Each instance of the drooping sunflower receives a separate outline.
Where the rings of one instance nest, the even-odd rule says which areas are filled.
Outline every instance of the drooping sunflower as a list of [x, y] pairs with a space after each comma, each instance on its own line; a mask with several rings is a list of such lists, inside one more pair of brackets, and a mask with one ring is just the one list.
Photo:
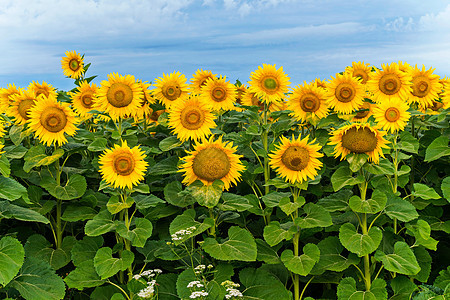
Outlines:
[[411, 94], [408, 100], [408, 103], [417, 103], [423, 108], [430, 106], [432, 106], [432, 101], [438, 98], [438, 94], [441, 90], [440, 77], [432, 72], [434, 69], [425, 70], [425, 66], [422, 66], [422, 71], [416, 66], [410, 70], [410, 74], [412, 78], [412, 96]]
[[12, 95], [19, 94], [20, 90], [14, 85], [16, 84], [8, 84], [8, 88], [0, 88], [0, 113], [6, 111], [9, 107], [13, 101], [11, 97]]
[[356, 113], [351, 120], [353, 122], [357, 122], [362, 123], [367, 121], [368, 119], [373, 113], [374, 104], [368, 101], [365, 101], [358, 109]]
[[392, 133], [397, 132], [403, 130], [407, 123], [410, 118], [411, 114], [407, 110], [409, 109], [409, 105], [404, 101], [398, 98], [391, 98], [390, 100], [380, 103], [376, 104], [373, 110], [373, 115], [377, 124], [377, 128], [381, 128], [386, 131]]
[[193, 96], [185, 101], [175, 103], [171, 107], [168, 118], [169, 126], [173, 131], [173, 133], [177, 135], [178, 139], [184, 142], [190, 139], [197, 141], [210, 135], [211, 133], [210, 129], [215, 127], [214, 116], [209, 108], [209, 106], [200, 100], [198, 96]]
[[150, 108], [149, 109], [149, 113], [146, 117], [147, 124], [150, 124], [155, 123], [156, 125], [158, 124], [158, 120], [160, 116], [161, 115], [166, 111], [164, 110], [154, 110]]
[[326, 102], [327, 101], [326, 92], [323, 88], [320, 88], [313, 84], [308, 84], [304, 81], [303, 85], [298, 85], [294, 87], [291, 96], [290, 94], [287, 102], [289, 111], [290, 109], [294, 113], [290, 114], [300, 121], [308, 121], [314, 123], [319, 120], [327, 116], [328, 112], [328, 106]]
[[301, 183], [309, 178], [313, 180], [318, 173], [317, 171], [322, 167], [323, 163], [317, 159], [323, 156], [323, 154], [318, 152], [322, 146], [315, 144], [315, 139], [308, 143], [309, 136], [301, 139], [300, 135], [296, 140], [293, 136], [291, 140], [281, 135], [281, 144], [277, 145], [277, 150], [270, 154], [269, 155], [269, 164], [277, 173], [283, 179], [293, 184], [297, 183]]
[[128, 146], [126, 141], [122, 141], [122, 146], [116, 144], [113, 148], [105, 150], [99, 158], [100, 172], [104, 181], [115, 188], [119, 187], [124, 190], [127, 186], [130, 189], [144, 179], [144, 176], [147, 169], [148, 163], [144, 161], [145, 157], [144, 152], [137, 146], [131, 148]]
[[93, 110], [94, 100], [95, 96], [94, 96], [97, 92], [98, 88], [95, 83], [90, 84], [86, 81], [82, 81], [76, 92], [70, 93], [70, 96], [72, 100], [72, 106], [76, 113], [82, 117], [90, 117], [89, 112]]
[[81, 77], [84, 71], [83, 66], [84, 68], [83, 56], [82, 56], [75, 51], [66, 51], [65, 54], [66, 56], [62, 58], [61, 63], [64, 74], [64, 75], [73, 79], [77, 79]]
[[31, 107], [33, 107], [37, 101], [37, 97], [34, 91], [26, 90], [21, 89], [18, 94], [14, 94], [10, 96], [12, 103], [6, 111], [7, 115], [15, 118], [14, 123], [17, 125], [24, 125], [30, 118], [28, 114]]
[[348, 66], [345, 71], [348, 72], [354, 77], [360, 78], [363, 85], [365, 85], [370, 78], [370, 77], [372, 73], [372, 69], [369, 65], [368, 63], [360, 62], [352, 62], [352, 66]]
[[94, 108], [100, 111], [106, 112], [115, 121], [119, 119], [134, 115], [142, 100], [143, 94], [141, 87], [136, 81], [134, 76], [130, 75], [123, 76], [116, 73], [108, 74], [108, 81], [104, 80], [101, 82], [101, 86], [97, 91]]
[[288, 91], [290, 83], [290, 79], [287, 75], [283, 70], [283, 67], [276, 69], [276, 65], [263, 64], [263, 67], [259, 66], [258, 65], [258, 69], [251, 73], [249, 85], [249, 91], [255, 93], [259, 99], [260, 98], [262, 102], [269, 104], [274, 101], [281, 101], [285, 95]]
[[208, 70], [199, 69], [192, 75], [194, 76], [190, 79], [191, 83], [189, 85], [189, 89], [192, 95], [193, 94], [200, 94], [201, 92], [202, 87], [205, 85], [207, 80], [210, 79], [215, 79], [217, 74], [213, 74], [212, 71]]
[[217, 78], [208, 79], [202, 88], [200, 94], [200, 100], [206, 104], [214, 111], [218, 111], [223, 110], [225, 111], [234, 109], [234, 105], [236, 98], [237, 94], [236, 87], [228, 81], [226, 81], [226, 76]]
[[386, 145], [388, 142], [384, 137], [386, 133], [377, 129], [366, 123], [354, 123], [349, 125], [345, 125], [340, 128], [333, 131], [329, 144], [331, 145], [335, 145], [333, 154], [335, 158], [341, 156], [341, 160], [345, 159], [346, 156], [351, 153], [359, 154], [366, 153], [369, 157], [369, 161], [373, 161], [375, 164], [379, 164], [379, 156], [384, 157], [382, 150], [382, 148], [390, 148]]
[[397, 63], [394, 62], [389, 65], [387, 64], [382, 64], [382, 70], [378, 70], [373, 74], [371, 79], [366, 84], [369, 91], [373, 93], [373, 100], [378, 103], [380, 103], [391, 98], [400, 98], [405, 101], [410, 97], [411, 93], [411, 83], [412, 78], [407, 72], [400, 71]]
[[336, 74], [336, 78], [332, 77], [331, 81], [327, 85], [327, 91], [326, 95], [328, 99], [328, 106], [338, 113], [349, 114], [358, 109], [359, 106], [363, 103], [365, 94], [364, 88], [360, 81], [349, 73], [344, 73], [342, 74]]
[[71, 108], [70, 108], [68, 103], [59, 103], [55, 97], [51, 97], [40, 96], [33, 107], [31, 107], [28, 114], [29, 116], [29, 128], [42, 143], [48, 146], [56, 144], [61, 145], [67, 143], [67, 139], [65, 134], [71, 136], [75, 135], [77, 129], [76, 125], [75, 114]]
[[185, 75], [178, 72], [174, 72], [168, 75], [163, 73], [163, 77], [160, 77], [155, 80], [156, 83], [153, 85], [155, 89], [151, 91], [155, 98], [159, 100], [167, 109], [176, 101], [183, 101], [187, 99], [188, 95], [188, 84], [186, 84], [186, 79]]
[[36, 96], [37, 97], [42, 94], [46, 97], [57, 97], [57, 93], [55, 88], [50, 84], [44, 81], [43, 81], [41, 85], [38, 81], [31, 81], [33, 82], [29, 84], [28, 89], [29, 90], [34, 92]]
[[232, 142], [227, 143], [222, 142], [222, 137], [219, 137], [215, 142], [211, 136], [208, 140], [204, 140], [196, 144], [193, 151], [187, 151], [188, 155], [183, 158], [184, 162], [181, 166], [180, 172], [184, 172], [184, 176], [183, 183], [189, 185], [199, 179], [204, 185], [212, 185], [215, 180], [221, 180], [224, 184], [224, 190], [228, 190], [231, 186], [236, 184], [240, 179], [241, 173], [245, 168], [240, 159], [241, 155], [235, 154], [237, 147], [233, 147]]

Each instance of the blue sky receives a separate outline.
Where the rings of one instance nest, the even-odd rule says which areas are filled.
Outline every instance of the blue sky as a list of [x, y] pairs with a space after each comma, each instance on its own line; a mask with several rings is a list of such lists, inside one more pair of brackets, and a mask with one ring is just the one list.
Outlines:
[[413, 1], [399, 0], [258, 0], [131, 0], [127, 1], [107, 0], [0, 0], [0, 87], [6, 87], [9, 82], [25, 88], [33, 80], [48, 82], [58, 89], [69, 90], [74, 87], [73, 80], [64, 77], [60, 61], [66, 50], [74, 50], [85, 55], [85, 63], [93, 63], [86, 76], [99, 75], [93, 82], [100, 83], [110, 73], [131, 74], [140, 79], [151, 82], [164, 73], [179, 71], [189, 79], [197, 69], [211, 70], [216, 74], [225, 75], [233, 84], [237, 78], [244, 83], [248, 81], [251, 73], [264, 63], [281, 66], [291, 79], [291, 87], [316, 78], [329, 79], [354, 61], [363, 61], [375, 66], [400, 60], [416, 65], [435, 68], [435, 74], [450, 77], [450, 0]]

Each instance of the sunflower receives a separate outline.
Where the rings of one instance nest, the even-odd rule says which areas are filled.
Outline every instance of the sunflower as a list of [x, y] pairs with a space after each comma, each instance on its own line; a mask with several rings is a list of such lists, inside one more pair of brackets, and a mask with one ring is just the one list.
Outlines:
[[423, 108], [430, 106], [432, 106], [432, 101], [438, 98], [438, 93], [441, 92], [441, 83], [439, 82], [440, 78], [439, 76], [433, 73], [433, 69], [425, 70], [425, 66], [422, 66], [422, 70], [418, 69], [417, 65], [411, 69], [410, 74], [412, 78], [412, 95], [408, 98], [408, 103], [412, 103], [416, 102]]
[[160, 77], [155, 80], [156, 82], [153, 86], [157, 88], [153, 90], [152, 89], [152, 93], [156, 99], [157, 99], [164, 105], [168, 108], [176, 101], [184, 101], [188, 96], [188, 86], [186, 83], [186, 79], [185, 75], [178, 72], [174, 72], [168, 75], [163, 73], [163, 78]]
[[349, 65], [346, 69], [346, 72], [350, 73], [354, 77], [360, 78], [363, 85], [367, 83], [367, 82], [370, 78], [372, 72], [372, 68], [371, 67], [370, 68], [368, 63], [360, 62], [352, 62], [352, 66], [350, 67]]
[[321, 168], [323, 164], [317, 159], [323, 156], [323, 154], [318, 152], [322, 146], [315, 144], [314, 145], [315, 139], [309, 143], [308, 142], [309, 135], [303, 139], [299, 136], [296, 140], [294, 137], [290, 140], [281, 135], [281, 144], [276, 146], [278, 149], [269, 155], [269, 164], [277, 173], [281, 177], [292, 184], [301, 183], [309, 178], [312, 179], [318, 174], [317, 170]]
[[310, 82], [311, 85], [315, 85], [319, 88], [321, 88], [326, 91], [327, 87], [326, 81], [324, 80], [319, 79], [321, 78], [316, 78], [315, 80]]
[[200, 95], [200, 99], [210, 107], [212, 111], [227, 110], [233, 110], [235, 101], [237, 94], [236, 87], [228, 81], [226, 81], [226, 77], [221, 76], [218, 78], [208, 79], [203, 87], [202, 87]]
[[151, 108], [149, 108], [149, 113], [146, 117], [147, 124], [155, 123], [157, 126], [158, 122], [159, 116], [163, 114], [165, 111], [164, 109], [160, 110], [154, 110]]
[[84, 68], [83, 57], [84, 56], [80, 56], [76, 51], [66, 51], [65, 54], [66, 56], [62, 58], [61, 62], [62, 68], [64, 72], [64, 75], [73, 79], [77, 79], [81, 77], [84, 71], [83, 66]]
[[257, 70], [251, 73], [249, 85], [249, 91], [254, 93], [265, 103], [270, 103], [274, 101], [281, 101], [284, 97], [285, 93], [287, 93], [289, 88], [290, 82], [290, 78], [283, 71], [283, 67], [276, 69], [276, 65], [263, 64], [263, 67], [259, 66]]
[[411, 114], [407, 110], [409, 109], [409, 105], [404, 101], [398, 98], [391, 98], [390, 100], [379, 103], [374, 107], [373, 111], [373, 115], [378, 125], [377, 127], [381, 128], [386, 131], [390, 131], [392, 133], [397, 132], [403, 130], [407, 123], [410, 118]]
[[34, 92], [36, 96], [37, 97], [42, 94], [46, 97], [50, 97], [51, 96], [56, 98], [57, 97], [57, 93], [55, 88], [53, 88], [53, 86], [44, 81], [43, 81], [41, 85], [38, 81], [31, 81], [33, 82], [29, 84], [28, 89], [29, 90]]
[[199, 100], [199, 96], [194, 96], [186, 101], [174, 103], [171, 107], [168, 118], [169, 127], [173, 129], [173, 133], [177, 135], [178, 139], [184, 142], [190, 139], [198, 141], [210, 135], [211, 133], [210, 129], [215, 127], [214, 117], [207, 104]]
[[0, 120], [0, 138], [1, 138], [5, 135], [6, 131], [4, 127], [5, 127], [5, 123], [1, 117]]
[[101, 86], [97, 91], [96, 98], [94, 106], [97, 110], [105, 112], [109, 114], [111, 118], [115, 121], [121, 118], [129, 117], [129, 116], [134, 115], [140, 104], [143, 97], [143, 93], [141, 88], [132, 75], [123, 76], [116, 73], [108, 74], [108, 80], [101, 81]]
[[289, 95], [288, 102], [288, 109], [294, 112], [290, 115], [295, 117], [298, 121], [310, 121], [314, 123], [319, 120], [326, 117], [328, 113], [328, 106], [326, 102], [326, 91], [322, 88], [317, 87], [315, 84], [307, 84], [305, 81], [304, 84], [294, 87], [291, 95]]
[[373, 113], [374, 104], [368, 101], [366, 101], [362, 103], [362, 104], [358, 109], [356, 113], [351, 120], [353, 122], [357, 122], [362, 123], [366, 122]]
[[247, 106], [258, 106], [260, 110], [264, 109], [264, 103], [261, 102], [256, 94], [257, 93], [251, 92], [247, 90], [247, 92], [242, 95], [242, 100], [241, 98], [242, 105]]
[[28, 113], [29, 117], [29, 129], [34, 132], [36, 137], [43, 143], [50, 146], [56, 143], [60, 145], [67, 143], [67, 139], [64, 134], [71, 136], [75, 135], [77, 129], [75, 125], [75, 114], [71, 108], [70, 108], [68, 103], [59, 103], [55, 97], [48, 97], [40, 96], [36, 102], [35, 105], [30, 108]]
[[0, 88], [0, 112], [5, 112], [10, 106], [13, 101], [11, 97], [12, 95], [19, 94], [20, 90], [14, 85], [16, 84], [8, 84], [8, 88]]
[[450, 108], [450, 82], [446, 83], [444, 83], [444, 90], [441, 95], [443, 107], [443, 109], [447, 109]]
[[195, 144], [193, 151], [187, 151], [188, 155], [184, 158], [184, 162], [181, 166], [180, 172], [184, 172], [184, 176], [183, 183], [189, 185], [199, 179], [204, 185], [212, 185], [215, 180], [221, 180], [224, 184], [224, 190], [228, 190], [232, 184], [236, 184], [240, 179], [241, 173], [245, 168], [240, 159], [241, 155], [235, 154], [237, 147], [233, 147], [232, 142], [226, 143], [222, 142], [222, 137], [219, 137], [215, 142], [212, 137], [208, 140], [204, 140], [200, 143]]
[[[248, 88], [244, 85], [235, 85], [236, 91], [236, 93], [235, 104], [244, 105], [242, 101], [243, 95], [244, 95], [248, 92]], [[234, 110], [239, 111], [243, 111], [243, 109], [239, 107], [235, 106]]]
[[411, 65], [406, 62], [400, 61], [398, 63], [398, 67], [400, 71], [407, 73], [409, 73], [410, 72], [412, 68]]
[[342, 74], [336, 74], [336, 78], [331, 77], [333, 78], [327, 85], [327, 91], [326, 95], [328, 99], [328, 103], [329, 107], [334, 109], [337, 113], [349, 114], [358, 109], [361, 104], [363, 103], [365, 94], [363, 86], [360, 81], [360, 80], [353, 76], [349, 73], [344, 73]]
[[72, 107], [79, 116], [84, 117], [90, 117], [89, 112], [93, 110], [94, 96], [97, 92], [98, 88], [94, 83], [90, 84], [86, 81], [82, 81], [79, 87], [77, 87], [77, 91], [69, 94], [72, 100]]
[[143, 151], [137, 146], [131, 148], [128, 146], [126, 141], [122, 141], [122, 145], [120, 146], [116, 144], [112, 149], [106, 149], [99, 158], [100, 172], [104, 181], [115, 188], [119, 187], [122, 189], [127, 188], [132, 189], [133, 185], [137, 185], [140, 181], [144, 179], [144, 175], [147, 169], [148, 163], [144, 160], [145, 156]]
[[400, 98], [403, 100], [407, 101], [411, 94], [411, 85], [410, 83], [412, 79], [409, 74], [400, 70], [397, 63], [391, 63], [390, 65], [382, 64], [382, 70], [378, 70], [373, 74], [371, 79], [366, 83], [367, 87], [373, 94], [373, 100], [378, 103], [380, 103], [391, 98]]
[[151, 111], [150, 104], [153, 104], [156, 100], [152, 97], [150, 88], [151, 84], [146, 82], [141, 82], [143, 81], [139, 80], [137, 82], [142, 90], [143, 94], [143, 96], [139, 104], [138, 108], [135, 112], [134, 118], [136, 122], [137, 122], [144, 119], [151, 114]]
[[335, 158], [341, 156], [342, 161], [348, 154], [352, 153], [359, 154], [364, 153], [369, 156], [369, 161], [373, 161], [376, 165], [379, 163], [379, 156], [384, 157], [382, 150], [382, 148], [390, 148], [385, 145], [389, 142], [383, 138], [386, 132], [377, 130], [366, 123], [355, 123], [348, 125], [346, 125], [332, 132], [332, 136], [329, 143], [331, 145], [335, 145], [334, 151], [333, 153]]
[[10, 106], [6, 112], [8, 116], [16, 118], [14, 121], [16, 125], [24, 125], [30, 118], [28, 114], [31, 107], [33, 107], [37, 101], [37, 97], [34, 91], [26, 90], [21, 89], [18, 94], [14, 94], [9, 97], [12, 101]]
[[190, 79], [191, 83], [189, 86], [189, 91], [190, 89], [191, 94], [200, 94], [201, 92], [201, 88], [205, 85], [207, 80], [210, 79], [215, 79], [217, 74], [213, 74], [212, 71], [208, 70], [199, 69], [192, 75], [194, 76]]

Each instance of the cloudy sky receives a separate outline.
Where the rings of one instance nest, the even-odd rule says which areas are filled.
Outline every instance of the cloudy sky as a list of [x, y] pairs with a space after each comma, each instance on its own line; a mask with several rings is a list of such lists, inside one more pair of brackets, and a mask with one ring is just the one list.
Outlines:
[[353, 0], [125, 0], [0, 0], [0, 87], [6, 87], [9, 82], [25, 88], [33, 80], [48, 82], [58, 89], [69, 90], [74, 87], [73, 80], [64, 77], [61, 67], [61, 58], [67, 50], [74, 50], [85, 55], [85, 63], [93, 63], [86, 76], [99, 75], [93, 82], [100, 83], [110, 73], [131, 74], [140, 79], [151, 82], [164, 73], [181, 72], [189, 79], [196, 70], [200, 68], [224, 75], [233, 83], [238, 79], [244, 83], [248, 81], [251, 73], [264, 63], [280, 65], [290, 77], [293, 86], [315, 78], [328, 79], [355, 61], [363, 61], [375, 66], [400, 60], [416, 65], [436, 68], [435, 73], [441, 76], [450, 76], [450, 2], [446, 0]]

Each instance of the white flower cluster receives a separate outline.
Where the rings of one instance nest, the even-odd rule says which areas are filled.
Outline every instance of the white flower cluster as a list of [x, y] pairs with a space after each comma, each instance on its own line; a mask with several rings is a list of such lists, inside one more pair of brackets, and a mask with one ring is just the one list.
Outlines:
[[199, 281], [192, 281], [186, 286], [189, 288], [196, 287], [201, 288], [205, 286]]
[[148, 270], [144, 271], [140, 274], [137, 274], [132, 277], [136, 280], [137, 280], [141, 278], [142, 276], [151, 277], [149, 278], [154, 277], [162, 273], [162, 270], [158, 269], [153, 269], [155, 270]]
[[228, 294], [225, 295], [226, 300], [227, 299], [231, 299], [233, 297], [238, 298], [242, 298], [243, 296], [243, 295], [238, 289], [232, 288], [227, 288], [226, 290]]
[[156, 280], [151, 280], [153, 281], [148, 282], [148, 286], [145, 288], [139, 291], [139, 292], [137, 295], [142, 298], [149, 298], [153, 297], [154, 289], [155, 283], [156, 285]]
[[196, 229], [196, 227], [194, 226], [188, 227], [190, 228], [180, 230], [171, 235], [172, 240], [175, 241], [182, 240], [184, 236], [192, 234]]
[[197, 298], [204, 297], [208, 296], [208, 293], [203, 290], [199, 291], [195, 291], [191, 293], [190, 298], [193, 299]]
[[198, 265], [198, 266], [194, 268], [195, 275], [196, 274], [201, 274], [206, 268], [206, 266], [204, 265]]

